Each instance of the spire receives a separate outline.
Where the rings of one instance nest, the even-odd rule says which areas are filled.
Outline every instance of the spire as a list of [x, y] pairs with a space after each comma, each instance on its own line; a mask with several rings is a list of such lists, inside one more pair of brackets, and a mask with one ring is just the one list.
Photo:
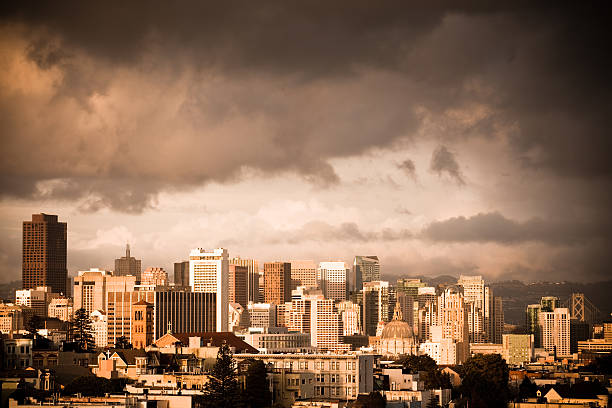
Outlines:
[[168, 321], [167, 328], [167, 334], [172, 334], [172, 325], [171, 321]]
[[129, 243], [130, 242], [126, 243], [126, 258], [130, 259], [130, 247]]
[[402, 316], [401, 307], [399, 300], [396, 303], [393, 318], [393, 320], [397, 320], [400, 321], [402, 320]]

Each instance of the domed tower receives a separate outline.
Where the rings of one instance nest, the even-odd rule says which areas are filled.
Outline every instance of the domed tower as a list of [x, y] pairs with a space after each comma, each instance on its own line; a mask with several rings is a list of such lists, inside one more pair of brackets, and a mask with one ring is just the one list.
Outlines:
[[395, 308], [394, 315], [392, 321], [385, 325], [381, 335], [378, 352], [383, 355], [392, 356], [396, 356], [408, 354], [417, 354], [418, 348], [412, 328], [408, 323], [402, 320], [401, 308], [399, 302], [397, 302]]

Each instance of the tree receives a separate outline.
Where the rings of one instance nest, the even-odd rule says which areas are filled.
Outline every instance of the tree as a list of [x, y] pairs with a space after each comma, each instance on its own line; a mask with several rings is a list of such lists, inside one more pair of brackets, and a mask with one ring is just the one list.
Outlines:
[[121, 336], [117, 338], [116, 337], [115, 348], [118, 349], [132, 349], [133, 347], [131, 343], [130, 344], [128, 340], [125, 336]]
[[114, 390], [113, 382], [105, 378], [93, 376], [82, 376], [78, 377], [68, 384], [66, 386], [63, 391], [63, 395], [73, 395], [80, 394], [84, 396], [103, 396], [108, 393], [112, 393]]
[[73, 328], [73, 338], [79, 350], [84, 351], [90, 351], [95, 349], [95, 343], [92, 334], [91, 324], [92, 324], [90, 317], [85, 309], [81, 308], [76, 311], [74, 315]]
[[271, 396], [267, 379], [267, 369], [265, 363], [261, 360], [253, 360], [248, 367], [246, 375], [244, 397], [246, 404], [249, 408], [262, 408], [269, 407], [271, 402]]
[[385, 408], [386, 404], [386, 398], [378, 392], [374, 391], [366, 395], [363, 394], [359, 395], [357, 399], [353, 405], [353, 408]]
[[437, 365], [435, 360], [426, 354], [424, 355], [407, 355], [401, 358], [399, 361], [403, 366], [404, 368], [408, 370], [412, 373], [417, 373], [420, 371], [433, 371], [438, 369]]
[[509, 375], [509, 371], [506, 363], [499, 354], [476, 354], [465, 362], [461, 368], [462, 384], [460, 390], [461, 394], [469, 401], [469, 408], [475, 408], [500, 407], [507, 405], [510, 393], [508, 385]]
[[205, 386], [203, 398], [195, 403], [201, 407], [228, 408], [238, 407], [243, 406], [236, 371], [236, 365], [228, 345], [224, 342], [219, 349], [217, 356], [216, 363], [208, 374], [208, 381]]
[[439, 400], [437, 395], [432, 395], [427, 405], [426, 404], [426, 408], [441, 408], [441, 405], [439, 404]]
[[43, 326], [43, 322], [39, 315], [33, 314], [27, 320], [25, 325], [25, 329], [35, 338], [37, 336], [38, 330], [42, 328]]
[[524, 377], [524, 378], [519, 386], [519, 397], [520, 401], [524, 401], [526, 399], [535, 395], [538, 389], [537, 385], [531, 382], [528, 377]]

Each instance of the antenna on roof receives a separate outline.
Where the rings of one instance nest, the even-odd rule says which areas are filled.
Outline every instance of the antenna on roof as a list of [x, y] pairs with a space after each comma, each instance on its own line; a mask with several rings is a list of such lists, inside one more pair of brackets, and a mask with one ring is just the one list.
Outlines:
[[128, 241], [126, 244], [126, 258], [130, 259], [130, 246]]

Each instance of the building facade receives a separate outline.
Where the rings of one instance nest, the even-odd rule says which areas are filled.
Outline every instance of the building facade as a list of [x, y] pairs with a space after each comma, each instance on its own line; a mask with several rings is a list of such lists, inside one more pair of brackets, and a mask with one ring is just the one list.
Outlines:
[[222, 248], [218, 248], [213, 250], [207, 250], [200, 248], [192, 250], [190, 254], [190, 267], [189, 278], [191, 286], [193, 292], [199, 292], [212, 294], [216, 294], [216, 303], [215, 307], [216, 321], [216, 331], [228, 331], [229, 293], [229, 262], [228, 251]]
[[347, 285], [348, 277], [348, 270], [344, 262], [320, 262], [317, 271], [317, 282], [325, 297], [337, 301], [345, 301], [348, 297], [348, 289]]
[[23, 222], [22, 272], [22, 289], [29, 289], [46, 286], [51, 288], [51, 292], [66, 294], [67, 266], [67, 224], [59, 221], [57, 215], [41, 214], [32, 214], [32, 220]]
[[148, 267], [142, 272], [141, 277], [141, 284], [143, 285], [168, 286], [168, 274], [163, 268], [159, 267]]
[[115, 259], [115, 263], [114, 276], [122, 276], [131, 275], [136, 277], [137, 281], [140, 281], [141, 275], [141, 260], [135, 258], [131, 256], [130, 251], [130, 247], [128, 243], [126, 246], [126, 252], [125, 256]]
[[291, 264], [286, 262], [271, 262], [267, 263], [264, 263], [264, 303], [273, 303], [276, 305], [280, 305], [285, 303], [291, 301]]
[[377, 256], [355, 256], [353, 266], [354, 283], [355, 291], [358, 292], [363, 289], [363, 283], [365, 282], [380, 281], [380, 263]]

